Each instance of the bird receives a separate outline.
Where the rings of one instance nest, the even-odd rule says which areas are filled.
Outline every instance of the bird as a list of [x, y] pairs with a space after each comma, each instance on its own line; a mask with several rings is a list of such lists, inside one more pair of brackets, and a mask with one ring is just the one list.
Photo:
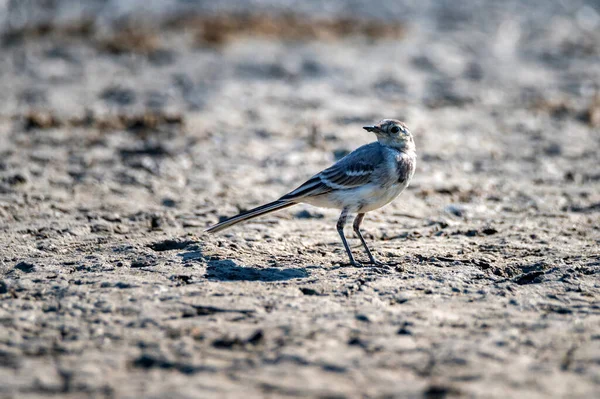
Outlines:
[[273, 202], [248, 210], [205, 229], [206, 233], [217, 233], [241, 222], [302, 203], [324, 208], [333, 208], [341, 210], [336, 228], [352, 266], [360, 266], [351, 251], [344, 233], [344, 228], [350, 214], [356, 214], [352, 228], [360, 240], [369, 259], [366, 263], [381, 266], [385, 265], [374, 257], [362, 234], [360, 227], [366, 213], [380, 208], [388, 204], [401, 194], [410, 183], [415, 173], [417, 157], [413, 135], [405, 123], [395, 119], [383, 119], [374, 125], [364, 126], [364, 130], [375, 134], [377, 141], [361, 146], [344, 157], [328, 168], [314, 175], [303, 184]]

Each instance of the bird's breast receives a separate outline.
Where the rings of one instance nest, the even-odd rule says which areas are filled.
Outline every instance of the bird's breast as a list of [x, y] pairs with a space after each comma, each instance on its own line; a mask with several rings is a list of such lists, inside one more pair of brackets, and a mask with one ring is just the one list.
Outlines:
[[412, 178], [414, 174], [416, 167], [416, 157], [412, 154], [405, 153], [401, 152], [396, 157], [396, 183], [402, 185], [407, 186]]

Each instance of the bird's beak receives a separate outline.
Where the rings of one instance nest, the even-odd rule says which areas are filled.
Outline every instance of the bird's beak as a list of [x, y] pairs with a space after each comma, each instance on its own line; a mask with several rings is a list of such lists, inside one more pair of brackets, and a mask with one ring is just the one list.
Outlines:
[[369, 132], [377, 132], [379, 129], [375, 126], [365, 126], [362, 128]]

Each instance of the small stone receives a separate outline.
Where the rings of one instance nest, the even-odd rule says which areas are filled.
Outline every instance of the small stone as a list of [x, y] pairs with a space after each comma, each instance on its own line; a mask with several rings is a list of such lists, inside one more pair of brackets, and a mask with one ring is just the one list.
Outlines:
[[150, 244], [147, 246], [155, 251], [160, 252], [165, 251], [176, 250], [180, 250], [185, 248], [195, 243], [189, 240], [181, 241], [167, 239], [167, 240], [162, 241]]
[[91, 232], [94, 233], [111, 233], [112, 231], [112, 227], [110, 224], [101, 222], [99, 223], [93, 224], [91, 227]]
[[368, 316], [363, 314], [358, 314], [355, 316], [356, 320], [366, 322], [370, 322], [370, 320]]
[[445, 212], [453, 215], [458, 217], [462, 217], [465, 216], [465, 210], [463, 206], [458, 205], [454, 204], [447, 205], [444, 209]]
[[8, 184], [12, 186], [25, 184], [27, 182], [27, 178], [23, 175], [19, 173], [16, 174], [5, 179], [5, 180]]
[[169, 198], [164, 198], [162, 201], [162, 205], [166, 207], [174, 208], [177, 206], [177, 202], [173, 199]]
[[431, 398], [442, 398], [460, 396], [462, 392], [456, 388], [447, 385], [437, 384], [431, 384], [423, 393], [423, 397], [428, 399]]
[[528, 273], [524, 273], [515, 277], [514, 280], [516, 284], [523, 285], [539, 283], [542, 281], [542, 277], [545, 273], [542, 271], [533, 271]]
[[114, 227], [114, 232], [118, 234], [126, 234], [129, 232], [129, 228], [127, 226], [122, 224], [119, 224]]
[[35, 265], [27, 262], [19, 262], [15, 267], [15, 269], [17, 269], [21, 271], [26, 273], [30, 273], [35, 271]]
[[561, 154], [562, 152], [562, 147], [557, 143], [550, 143], [549, 145], [544, 148], [544, 153], [549, 156], [557, 156]]
[[190, 228], [188, 227], [194, 228], [198, 228], [206, 226], [201, 222], [198, 220], [186, 220], [182, 222], [182, 226], [185, 228]]
[[157, 215], [153, 215], [151, 218], [151, 229], [156, 230], [161, 230], [164, 223], [164, 222], [161, 217]]
[[260, 330], [255, 331], [246, 341], [246, 343], [254, 346], [264, 342], [264, 335], [263, 330], [258, 329]]
[[120, 222], [121, 220], [120, 214], [114, 213], [112, 214], [103, 215], [102, 218], [103, 219], [109, 222]]
[[318, 291], [314, 289], [306, 287], [301, 287], [300, 290], [303, 294], [309, 296], [319, 295], [322, 294]]
[[402, 326], [397, 332], [398, 335], [412, 335], [412, 333], [406, 326]]
[[484, 228], [480, 231], [485, 235], [492, 235], [497, 233], [499, 231], [492, 227], [487, 227], [485, 228]]
[[155, 262], [153, 262], [147, 259], [137, 259], [139, 260], [132, 261], [130, 267], [134, 268], [149, 267], [154, 266]]
[[108, 87], [101, 93], [100, 98], [107, 102], [122, 106], [129, 105], [135, 102], [135, 92], [131, 89], [119, 87]]
[[132, 284], [121, 282], [119, 282], [114, 285], [116, 288], [123, 289], [133, 288], [134, 286]]

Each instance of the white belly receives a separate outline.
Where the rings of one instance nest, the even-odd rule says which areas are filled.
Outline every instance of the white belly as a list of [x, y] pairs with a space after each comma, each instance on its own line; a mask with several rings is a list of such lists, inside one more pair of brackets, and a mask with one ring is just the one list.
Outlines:
[[364, 213], [378, 209], [388, 204], [393, 200], [406, 188], [407, 184], [393, 184], [392, 186], [383, 188], [377, 185], [368, 185], [352, 189], [335, 191], [316, 197], [303, 198], [303, 202], [320, 207], [341, 209], [346, 208], [353, 213], [357, 212]]

